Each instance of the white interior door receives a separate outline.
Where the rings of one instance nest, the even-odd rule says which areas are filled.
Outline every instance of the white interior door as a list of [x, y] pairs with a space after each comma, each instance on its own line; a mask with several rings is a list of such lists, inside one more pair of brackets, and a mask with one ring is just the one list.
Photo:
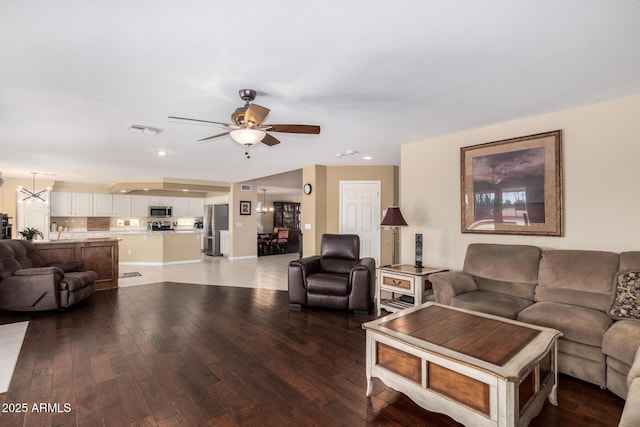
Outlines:
[[381, 219], [380, 198], [380, 181], [340, 181], [340, 234], [357, 234], [360, 238], [360, 257], [371, 257], [375, 259], [377, 265], [379, 265], [380, 257], [380, 223]]

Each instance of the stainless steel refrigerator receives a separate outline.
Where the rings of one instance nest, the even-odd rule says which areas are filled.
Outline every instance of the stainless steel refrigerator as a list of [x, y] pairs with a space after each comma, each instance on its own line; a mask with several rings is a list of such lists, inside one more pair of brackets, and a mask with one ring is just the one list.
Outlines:
[[204, 250], [206, 255], [214, 256], [218, 256], [222, 255], [220, 251], [220, 230], [228, 230], [228, 225], [229, 221], [228, 214], [228, 204], [210, 204], [205, 206], [205, 213], [203, 225], [203, 231], [205, 234]]

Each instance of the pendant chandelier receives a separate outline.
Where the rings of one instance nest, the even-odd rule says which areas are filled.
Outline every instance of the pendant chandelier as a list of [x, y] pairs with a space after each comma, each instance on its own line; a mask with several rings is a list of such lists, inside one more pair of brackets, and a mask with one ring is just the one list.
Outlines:
[[261, 189], [262, 192], [263, 190], [263, 201], [262, 206], [261, 208], [257, 208], [257, 212], [260, 213], [264, 213], [275, 210], [274, 209], [272, 206], [271, 208], [267, 209], [266, 204], [266, 189]]
[[27, 196], [20, 200], [20, 202], [26, 202], [30, 203], [35, 200], [39, 200], [43, 202], [48, 203], [46, 199], [41, 196], [51, 189], [48, 187], [42, 190], [36, 192], [35, 185], [35, 176], [38, 172], [31, 172], [33, 178], [32, 191], [30, 191], [21, 186], [18, 186], [18, 191], [23, 194]]

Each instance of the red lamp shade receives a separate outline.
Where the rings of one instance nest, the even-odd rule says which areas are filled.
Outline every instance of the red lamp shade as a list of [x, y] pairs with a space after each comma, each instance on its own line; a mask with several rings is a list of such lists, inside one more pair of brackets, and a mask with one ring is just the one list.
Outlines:
[[400, 208], [396, 206], [388, 207], [386, 214], [381, 223], [382, 226], [398, 227], [399, 226], [406, 226], [408, 225], [401, 213]]

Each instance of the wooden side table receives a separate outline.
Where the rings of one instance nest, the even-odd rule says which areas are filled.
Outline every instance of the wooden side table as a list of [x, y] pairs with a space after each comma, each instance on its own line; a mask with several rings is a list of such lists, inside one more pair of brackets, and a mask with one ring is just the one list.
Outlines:
[[[390, 266], [377, 268], [376, 293], [377, 316], [381, 316], [381, 310], [383, 307], [386, 311], [393, 312], [422, 304], [425, 298], [425, 291], [431, 288], [431, 284], [428, 279], [429, 275], [434, 273], [448, 271], [448, 269], [433, 267], [428, 267], [416, 268], [415, 266], [406, 264], [398, 264]], [[382, 299], [382, 291], [392, 292], [392, 298], [388, 299]]]

